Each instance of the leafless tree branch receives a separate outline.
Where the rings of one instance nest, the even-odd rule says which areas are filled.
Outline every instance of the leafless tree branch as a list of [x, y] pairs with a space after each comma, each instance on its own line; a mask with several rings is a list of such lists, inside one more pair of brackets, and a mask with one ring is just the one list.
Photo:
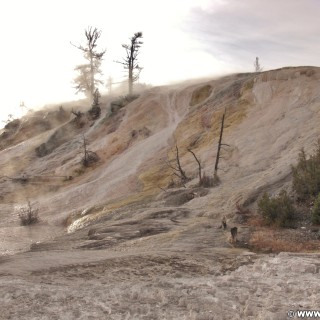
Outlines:
[[187, 150], [193, 155], [198, 164], [199, 180], [199, 185], [201, 182], [202, 175], [201, 168], [201, 164], [200, 162], [193, 151], [189, 148]]

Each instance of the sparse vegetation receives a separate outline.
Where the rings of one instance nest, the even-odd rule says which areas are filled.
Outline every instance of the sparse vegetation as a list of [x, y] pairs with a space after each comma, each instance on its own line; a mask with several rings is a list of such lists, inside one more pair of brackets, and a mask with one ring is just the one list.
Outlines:
[[[296, 196], [295, 201], [289, 197], [286, 191], [282, 190], [277, 197], [270, 197], [266, 192], [258, 203], [258, 210], [267, 225], [274, 225], [280, 227], [290, 227], [299, 224], [299, 221], [294, 222], [294, 216], [298, 211], [294, 208], [299, 206], [299, 214], [305, 214], [305, 218], [309, 223], [320, 224], [320, 140], [318, 140], [313, 154], [307, 159], [307, 155], [302, 147], [298, 157], [298, 162], [295, 166], [291, 166], [293, 178], [292, 188]], [[306, 215], [311, 210], [311, 215]]]
[[259, 229], [253, 232], [250, 238], [249, 245], [256, 250], [267, 252], [310, 252], [319, 250], [319, 240], [313, 239], [308, 239], [305, 235], [302, 239], [296, 235], [295, 230], [287, 230], [291, 236], [283, 236], [283, 230], [271, 229]]
[[179, 178], [179, 184], [180, 182], [183, 186], [189, 179], [186, 174], [181, 165], [179, 153], [179, 149], [177, 144], [176, 143], [175, 150], [175, 159], [167, 160], [166, 163], [168, 167], [172, 169], [172, 174]]
[[293, 188], [297, 195], [299, 200], [304, 201], [316, 196], [320, 191], [320, 139], [319, 139], [316, 146], [315, 151], [308, 159], [304, 149], [301, 150], [299, 154], [298, 164], [296, 166], [292, 166], [293, 182]]
[[39, 209], [34, 207], [36, 206], [33, 204], [28, 200], [27, 205], [23, 207], [21, 207], [18, 213], [19, 219], [20, 217], [20, 222], [22, 226], [26, 226], [34, 224], [39, 222], [39, 218], [38, 213]]
[[[189, 181], [190, 179], [182, 168], [180, 160], [180, 155], [178, 146], [176, 144], [175, 149], [175, 159], [167, 160], [166, 163], [167, 167], [172, 170], [172, 175], [177, 177], [180, 180], [176, 181], [172, 178], [167, 187], [169, 188], [178, 187], [182, 186], [186, 188], [185, 183]], [[198, 187], [204, 187], [208, 188], [216, 186], [221, 182], [216, 172], [212, 176], [208, 176], [204, 173], [202, 173], [202, 168], [201, 163], [195, 153], [191, 148], [187, 148], [187, 151], [191, 153], [197, 163], [198, 167]]]
[[131, 102], [138, 98], [140, 96], [137, 94], [127, 94], [129, 95], [122, 96], [115, 100], [110, 103], [110, 111], [112, 115], [120, 109], [124, 107]]
[[295, 211], [294, 207], [293, 202], [285, 190], [281, 190], [281, 192], [275, 197], [270, 197], [266, 192], [262, 197], [258, 203], [258, 211], [263, 217], [267, 225], [274, 225], [280, 227], [286, 227], [291, 226]]
[[89, 150], [88, 151], [87, 145], [87, 141], [85, 137], [83, 135], [83, 151], [84, 155], [81, 162], [82, 162], [83, 166], [88, 167], [93, 164], [99, 161], [99, 157], [96, 153]]
[[312, 212], [312, 220], [313, 224], [320, 224], [320, 193], [319, 193], [315, 201]]

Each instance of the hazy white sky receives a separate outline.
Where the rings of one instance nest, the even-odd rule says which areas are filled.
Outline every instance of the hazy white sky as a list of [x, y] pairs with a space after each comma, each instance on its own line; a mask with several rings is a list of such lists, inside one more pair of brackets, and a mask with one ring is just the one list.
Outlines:
[[107, 49], [103, 64], [104, 80], [111, 76], [116, 80], [123, 80], [124, 74], [121, 66], [112, 61], [122, 59], [125, 50], [121, 47], [136, 31], [142, 31], [144, 36], [139, 63], [144, 68], [141, 74], [140, 81], [152, 84], [161, 84], [193, 78], [242, 71], [253, 71], [253, 63], [256, 56], [260, 57], [261, 63], [265, 70], [290, 65], [319, 65], [320, 0], [123, 0], [10, 0], [0, 2], [1, 76], [0, 119], [6, 118], [9, 113], [16, 113], [22, 100], [29, 108], [48, 103], [81, 98], [75, 95], [71, 80], [75, 77], [74, 67], [83, 62], [80, 51], [70, 45], [70, 41], [76, 44], [84, 43], [84, 31], [89, 25], [102, 30], [99, 47]]

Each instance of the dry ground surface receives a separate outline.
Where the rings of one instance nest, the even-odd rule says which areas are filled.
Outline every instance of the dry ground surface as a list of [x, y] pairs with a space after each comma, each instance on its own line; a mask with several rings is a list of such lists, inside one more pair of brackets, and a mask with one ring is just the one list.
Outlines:
[[[72, 120], [44, 130], [33, 130], [22, 143], [19, 130], [11, 138], [10, 146], [0, 151], [1, 178], [0, 183], [0, 253], [0, 319], [258, 319], [286, 319], [288, 310], [320, 310], [319, 229], [308, 224], [308, 211], [304, 215], [296, 230], [265, 229], [259, 222], [256, 202], [265, 190], [275, 195], [283, 186], [290, 190], [291, 180], [290, 165], [295, 163], [299, 150], [302, 146], [310, 153], [319, 135], [320, 105], [319, 68], [299, 67], [265, 72], [257, 75], [243, 74], [197, 83], [151, 89], [113, 115], [105, 103], [101, 119], [78, 124]], [[197, 165], [187, 148], [191, 148], [197, 154], [206, 173], [212, 176], [222, 113], [227, 109], [223, 141], [230, 146], [224, 150], [219, 169], [221, 184], [213, 188], [197, 188]], [[175, 157], [175, 143], [179, 146], [181, 163], [190, 180], [185, 187], [168, 188], [172, 173], [166, 162]], [[41, 223], [28, 227], [20, 227], [17, 211], [27, 198], [32, 200], [39, 209]], [[85, 169], [80, 165], [83, 136], [88, 140], [88, 148], [99, 155], [100, 161], [92, 167]], [[50, 153], [42, 157], [37, 156], [35, 149], [44, 143], [50, 148]], [[230, 243], [230, 229], [233, 225], [238, 227], [238, 243]], [[228, 230], [219, 229], [223, 215], [227, 217]], [[237, 213], [237, 204], [248, 211], [243, 215]], [[28, 184], [21, 183], [20, 177], [28, 177]]]
[[[119, 248], [95, 250], [82, 249], [64, 250], [49, 250], [24, 253], [13, 256], [2, 257], [0, 261], [1, 287], [1, 319], [231, 319], [287, 319], [287, 310], [314, 310], [319, 308], [319, 254], [295, 254], [283, 253], [276, 255], [259, 255], [241, 249], [227, 248], [215, 248], [204, 244], [193, 247], [189, 244], [187, 248], [174, 249], [162, 248], [150, 250], [129, 243], [129, 249], [123, 243]], [[153, 241], [147, 237], [146, 242]]]

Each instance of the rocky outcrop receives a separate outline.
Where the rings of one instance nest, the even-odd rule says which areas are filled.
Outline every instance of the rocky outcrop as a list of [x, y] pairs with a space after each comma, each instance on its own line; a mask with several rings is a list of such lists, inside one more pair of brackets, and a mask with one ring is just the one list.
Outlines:
[[14, 145], [43, 133], [64, 123], [69, 120], [70, 116], [61, 106], [58, 110], [53, 110], [47, 111], [43, 110], [32, 113], [27, 115], [21, 119], [16, 119], [8, 123], [4, 128], [4, 130], [0, 137], [0, 148], [2, 149]]

